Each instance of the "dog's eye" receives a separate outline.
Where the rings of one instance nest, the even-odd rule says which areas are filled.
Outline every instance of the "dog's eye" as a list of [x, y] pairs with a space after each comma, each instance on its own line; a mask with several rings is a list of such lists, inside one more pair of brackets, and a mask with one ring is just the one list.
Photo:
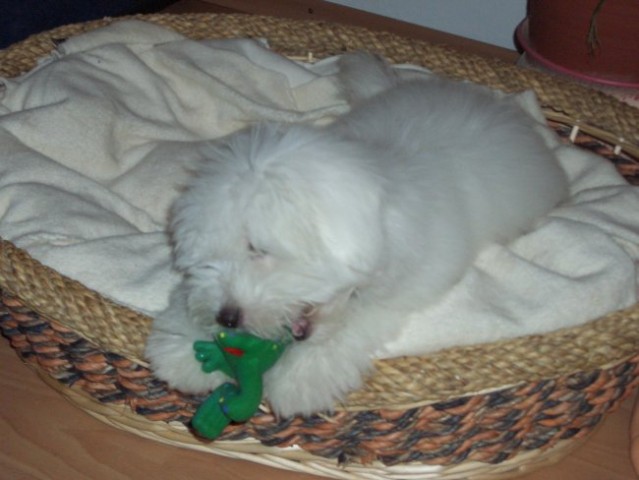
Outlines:
[[267, 252], [263, 249], [258, 248], [254, 246], [250, 241], [248, 244], [248, 250], [251, 257], [259, 258], [267, 255]]
[[212, 262], [208, 262], [197, 266], [198, 270], [219, 270], [220, 267], [218, 263]]

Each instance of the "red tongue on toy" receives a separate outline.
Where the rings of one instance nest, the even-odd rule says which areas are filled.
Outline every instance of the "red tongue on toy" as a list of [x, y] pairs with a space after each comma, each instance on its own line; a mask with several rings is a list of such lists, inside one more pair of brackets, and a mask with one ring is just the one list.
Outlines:
[[231, 355], [238, 357], [242, 357], [245, 353], [243, 349], [232, 347], [224, 347], [223, 350]]

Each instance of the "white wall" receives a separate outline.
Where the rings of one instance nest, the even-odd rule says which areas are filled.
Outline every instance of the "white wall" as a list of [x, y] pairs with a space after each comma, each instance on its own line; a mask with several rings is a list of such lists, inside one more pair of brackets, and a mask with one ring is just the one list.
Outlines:
[[526, 0], [328, 0], [335, 3], [439, 30], [507, 48], [514, 49], [513, 33], [518, 23], [525, 17], [526, 7]]

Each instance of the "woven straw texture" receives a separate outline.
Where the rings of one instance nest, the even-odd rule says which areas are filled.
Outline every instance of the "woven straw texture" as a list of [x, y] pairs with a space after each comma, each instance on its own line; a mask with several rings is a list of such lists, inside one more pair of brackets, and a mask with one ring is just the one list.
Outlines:
[[[606, 413], [612, 410], [637, 386], [639, 375], [639, 305], [578, 327], [549, 334], [478, 346], [455, 348], [424, 357], [404, 357], [376, 362], [376, 370], [363, 389], [352, 393], [334, 414], [281, 420], [264, 411], [244, 425], [232, 425], [224, 432], [222, 453], [263, 459], [291, 455], [274, 447], [297, 446], [295, 458], [281, 467], [302, 469], [317, 459], [331, 459], [320, 467], [320, 473], [343, 478], [355, 478], [325, 465], [371, 462], [387, 473], [396, 465], [433, 464], [446, 466], [448, 474], [431, 478], [463, 478], [459, 465], [492, 464], [492, 470], [473, 470], [474, 474], [499, 473], [522, 467], [521, 462], [542, 463], [535, 450], [553, 456], [590, 432]], [[56, 387], [92, 414], [115, 425], [155, 439], [194, 448], [205, 448], [184, 428], [200, 399], [171, 391], [151, 376], [141, 354], [151, 319], [112, 302], [34, 260], [25, 252], [0, 238], [0, 327], [22, 358], [48, 377], [54, 378]], [[267, 38], [275, 50], [287, 55], [321, 57], [359, 49], [374, 50], [394, 62], [420, 64], [445, 75], [466, 79], [511, 92], [531, 88], [537, 92], [549, 119], [557, 120], [556, 131], [611, 159], [631, 182], [639, 179], [636, 157], [639, 150], [639, 111], [597, 92], [543, 74], [393, 35], [352, 27], [251, 16], [202, 14], [198, 15], [153, 15], [140, 17], [197, 39], [246, 36]], [[38, 59], [49, 54], [57, 41], [105, 25], [113, 20], [106, 20], [62, 27], [33, 37], [0, 52], [0, 75], [16, 76], [31, 69]], [[115, 407], [116, 414], [103, 413]]]

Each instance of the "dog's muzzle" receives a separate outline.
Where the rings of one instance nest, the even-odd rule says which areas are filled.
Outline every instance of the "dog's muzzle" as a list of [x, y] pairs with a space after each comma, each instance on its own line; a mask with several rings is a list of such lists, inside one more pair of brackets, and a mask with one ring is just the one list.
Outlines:
[[[318, 310], [316, 306], [308, 304], [304, 307], [300, 313], [298, 318], [292, 322], [290, 328], [291, 334], [296, 341], [306, 340], [312, 334], [312, 318]], [[233, 305], [224, 305], [216, 316], [216, 321], [220, 326], [233, 329], [241, 327], [243, 320], [243, 316], [242, 309]]]

